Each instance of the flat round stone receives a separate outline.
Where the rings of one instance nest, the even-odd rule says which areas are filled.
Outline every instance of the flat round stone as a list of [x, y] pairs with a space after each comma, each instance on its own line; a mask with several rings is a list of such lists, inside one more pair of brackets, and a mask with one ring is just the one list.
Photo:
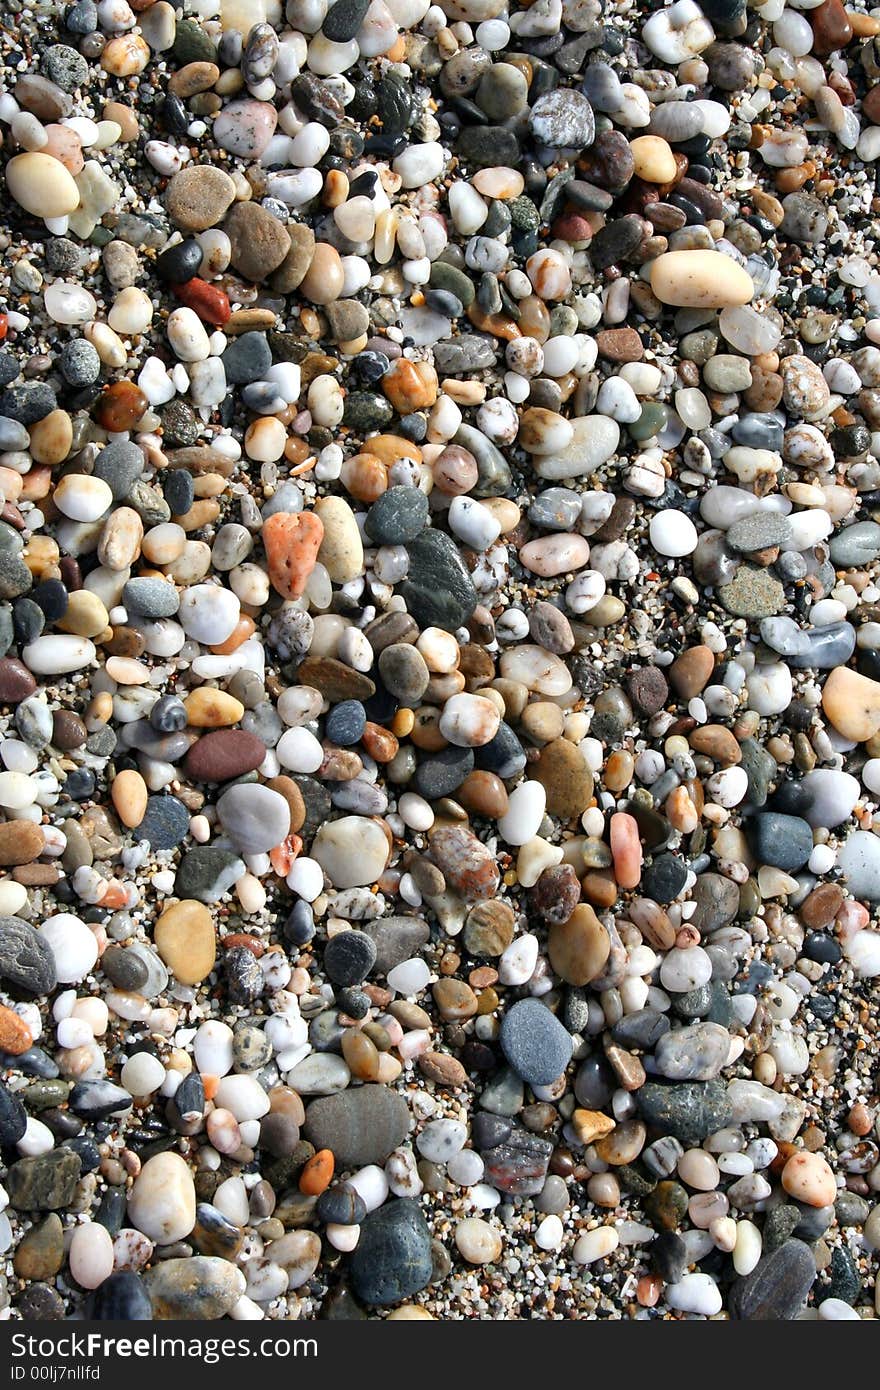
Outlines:
[[549, 1009], [537, 999], [526, 999], [513, 1004], [507, 1011], [501, 1024], [500, 1041], [506, 1058], [518, 1075], [530, 1085], [545, 1086], [556, 1080], [565, 1070], [571, 1058], [573, 1044], [571, 1036], [563, 1025]]

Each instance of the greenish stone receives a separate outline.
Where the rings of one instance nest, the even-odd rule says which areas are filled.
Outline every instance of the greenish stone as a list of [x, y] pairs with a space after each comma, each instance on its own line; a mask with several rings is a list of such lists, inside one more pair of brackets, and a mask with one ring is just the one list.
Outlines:
[[643, 405], [639, 419], [628, 424], [627, 428], [631, 437], [639, 442], [649, 439], [660, 433], [666, 426], [668, 419], [668, 409], [662, 403], [649, 401]]
[[58, 1210], [68, 1207], [73, 1199], [80, 1175], [81, 1163], [79, 1155], [71, 1149], [60, 1148], [37, 1156], [22, 1158], [10, 1167], [6, 1182], [11, 1206], [17, 1210]]
[[650, 1081], [633, 1094], [639, 1113], [646, 1122], [664, 1134], [671, 1134], [687, 1146], [696, 1146], [708, 1135], [728, 1124], [732, 1114], [732, 1108], [725, 1085], [717, 1081], [703, 1082], [683, 1082], [671, 1085]]
[[28, 1110], [38, 1112], [61, 1105], [66, 1101], [72, 1083], [61, 1079], [40, 1079], [29, 1084], [18, 1095]]
[[455, 542], [443, 532], [430, 527], [407, 546], [410, 562], [408, 575], [401, 587], [408, 609], [421, 628], [436, 626], [452, 632], [465, 624], [477, 605], [477, 595]]
[[367, 391], [351, 391], [346, 398], [344, 410], [344, 425], [362, 436], [372, 431], [380, 430], [389, 425], [394, 417], [394, 412], [389, 402], [381, 395]]
[[516, 229], [522, 231], [537, 231], [540, 225], [540, 212], [531, 199], [523, 195], [521, 195], [508, 201], [506, 205], [510, 214], [512, 226]]
[[669, 1180], [659, 1181], [653, 1192], [649, 1194], [644, 1203], [646, 1212], [656, 1227], [666, 1230], [675, 1230], [681, 1223], [687, 1211], [688, 1205], [688, 1195], [686, 1189], [679, 1183]]
[[766, 802], [770, 787], [777, 774], [778, 768], [775, 760], [762, 744], [751, 737], [742, 741], [740, 747], [742, 756], [741, 765], [748, 777], [748, 802], [754, 806], [763, 806]]
[[216, 45], [202, 26], [198, 20], [178, 19], [172, 53], [180, 66], [193, 62], [201, 61], [215, 63], [217, 54]]
[[430, 283], [432, 287], [450, 292], [456, 296], [466, 309], [473, 301], [475, 296], [475, 289], [472, 281], [464, 272], [449, 264], [439, 260], [432, 263], [430, 275]]
[[784, 608], [786, 600], [783, 585], [767, 569], [742, 563], [737, 570], [731, 582], [717, 590], [719, 600], [727, 612], [734, 616], [752, 619], [774, 616]]

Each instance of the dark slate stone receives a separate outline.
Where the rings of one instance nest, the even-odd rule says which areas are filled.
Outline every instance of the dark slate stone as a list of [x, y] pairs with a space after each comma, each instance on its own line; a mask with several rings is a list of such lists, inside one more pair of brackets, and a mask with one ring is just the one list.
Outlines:
[[383, 1306], [400, 1303], [426, 1287], [431, 1278], [433, 1267], [430, 1230], [417, 1201], [403, 1198], [387, 1203], [368, 1215], [361, 1227], [360, 1238], [350, 1260], [350, 1274], [354, 1292], [366, 1303]]
[[324, 950], [323, 962], [326, 973], [334, 984], [347, 987], [362, 983], [368, 976], [376, 961], [377, 949], [372, 937], [357, 929], [340, 932], [329, 940]]
[[734, 1283], [729, 1296], [728, 1305], [731, 1317], [740, 1320], [769, 1321], [794, 1320], [803, 1308], [816, 1274], [815, 1260], [808, 1246], [799, 1240], [788, 1240], [769, 1255], [761, 1259], [754, 1270]]
[[641, 1117], [650, 1125], [666, 1134], [671, 1134], [688, 1146], [698, 1145], [705, 1137], [728, 1124], [732, 1115], [732, 1107], [727, 1095], [726, 1087], [719, 1081], [687, 1082], [668, 1085], [656, 1082], [648, 1082], [633, 1094]]
[[16, 916], [0, 916], [0, 977], [35, 995], [48, 993], [56, 986], [56, 972], [54, 956], [48, 943], [26, 922]]
[[430, 527], [408, 545], [410, 563], [408, 575], [401, 585], [401, 591], [410, 612], [421, 628], [436, 626], [452, 632], [465, 624], [477, 605], [477, 595], [454, 540], [443, 532]]

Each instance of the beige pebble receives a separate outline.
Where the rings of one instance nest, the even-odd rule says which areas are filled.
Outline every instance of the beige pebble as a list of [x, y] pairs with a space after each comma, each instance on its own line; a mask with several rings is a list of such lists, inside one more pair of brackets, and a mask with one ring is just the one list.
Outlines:
[[518, 170], [504, 166], [493, 166], [478, 171], [471, 181], [474, 187], [481, 195], [495, 199], [506, 200], [520, 196], [524, 188], [524, 177]]
[[163, 961], [181, 984], [196, 985], [209, 975], [214, 966], [216, 958], [216, 938], [212, 916], [208, 907], [194, 900], [185, 899], [172, 905], [164, 910], [155, 925], [154, 936], [156, 948]]
[[129, 33], [111, 39], [104, 48], [100, 60], [101, 67], [112, 76], [123, 77], [137, 75], [145, 69], [150, 59], [150, 49], [146, 42], [139, 34]]
[[754, 293], [754, 285], [748, 273], [730, 257], [716, 251], [698, 249], [667, 252], [651, 262], [651, 288], [658, 299], [665, 304], [681, 307], [704, 308], [721, 308], [749, 303]]
[[111, 656], [106, 659], [105, 667], [108, 677], [120, 685], [129, 686], [142, 685], [148, 683], [150, 678], [150, 672], [148, 667], [136, 659], [116, 656]]
[[168, 1245], [187, 1237], [194, 1227], [196, 1212], [196, 1196], [192, 1173], [186, 1161], [177, 1153], [165, 1152], [153, 1156], [146, 1161], [128, 1196], [128, 1217], [132, 1225], [158, 1244]]
[[673, 151], [666, 140], [658, 136], [644, 135], [631, 140], [630, 147], [634, 161], [634, 171], [636, 176], [649, 182], [660, 184], [671, 182], [676, 178], [677, 168]]
[[345, 583], [359, 576], [363, 572], [364, 555], [360, 532], [352, 509], [342, 497], [325, 497], [316, 502], [314, 512], [323, 524], [324, 532], [317, 558], [326, 568], [333, 583]]
[[880, 729], [880, 683], [873, 680], [847, 667], [839, 666], [832, 671], [825, 683], [822, 693], [822, 707], [832, 725], [844, 738], [857, 742], [864, 742], [874, 737]]
[[69, 594], [67, 610], [57, 624], [60, 630], [80, 637], [95, 638], [105, 632], [109, 623], [109, 616], [106, 606], [98, 594], [82, 588]]
[[184, 701], [189, 723], [195, 727], [206, 728], [216, 728], [238, 723], [244, 714], [244, 705], [238, 700], [227, 692], [209, 687], [203, 686], [192, 691]]
[[98, 557], [102, 565], [117, 572], [129, 569], [139, 554], [143, 533], [143, 524], [139, 515], [133, 508], [119, 507], [113, 511], [105, 523], [98, 546]]
[[57, 408], [30, 428], [30, 452], [34, 462], [53, 466], [63, 462], [70, 452], [73, 436], [72, 421], [67, 411]]
[[140, 825], [146, 812], [148, 797], [147, 787], [141, 774], [133, 769], [125, 769], [115, 776], [111, 789], [111, 797], [116, 811], [124, 825], [129, 828], [135, 828]]
[[587, 564], [590, 552], [587, 540], [583, 536], [558, 533], [541, 537], [525, 544], [519, 551], [519, 559], [527, 570], [542, 577], [548, 577], [575, 571]]
[[142, 551], [145, 558], [154, 564], [164, 565], [172, 563], [182, 555], [186, 544], [186, 534], [182, 527], [172, 522], [165, 522], [154, 527], [143, 536]]
[[25, 152], [10, 159], [5, 170], [6, 183], [10, 193], [17, 203], [29, 213], [44, 218], [60, 218], [74, 211], [79, 206], [80, 194], [76, 182], [64, 165], [50, 155], [38, 152]]
[[338, 251], [327, 243], [318, 242], [309, 268], [299, 287], [299, 293], [314, 304], [326, 304], [338, 299], [342, 291], [344, 280], [344, 271]]
[[455, 1231], [455, 1243], [460, 1253], [468, 1263], [480, 1265], [497, 1261], [500, 1257], [503, 1245], [499, 1232], [488, 1222], [478, 1217], [471, 1217], [460, 1221]]

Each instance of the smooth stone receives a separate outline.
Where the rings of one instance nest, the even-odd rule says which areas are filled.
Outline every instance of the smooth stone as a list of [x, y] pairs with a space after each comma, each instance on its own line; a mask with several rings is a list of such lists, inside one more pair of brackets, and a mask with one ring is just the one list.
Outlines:
[[857, 637], [856, 630], [849, 622], [843, 621], [806, 630], [807, 650], [790, 656], [788, 664], [794, 669], [814, 668], [827, 671], [846, 664], [855, 649]]
[[779, 1321], [796, 1319], [801, 1311], [816, 1277], [816, 1263], [809, 1246], [798, 1240], [787, 1240], [760, 1261], [752, 1272], [736, 1281], [731, 1290], [728, 1303], [731, 1316], [736, 1319], [754, 1321]]
[[855, 831], [847, 837], [837, 855], [838, 866], [845, 877], [848, 890], [856, 899], [871, 902], [880, 901], [880, 839], [869, 831]]
[[658, 1073], [672, 1080], [683, 1081], [708, 1081], [718, 1076], [726, 1062], [730, 1048], [730, 1037], [726, 1029], [710, 1022], [702, 1022], [666, 1033], [657, 1044], [653, 1055]]
[[362, 983], [370, 973], [376, 960], [377, 952], [375, 943], [369, 935], [361, 931], [352, 930], [340, 932], [329, 940], [324, 950], [323, 960], [325, 971], [334, 985], [348, 987]]
[[198, 846], [187, 851], [181, 860], [176, 876], [175, 891], [180, 898], [193, 897], [209, 905], [214, 904], [247, 870], [242, 859], [230, 852], [214, 846]]
[[400, 1303], [426, 1287], [432, 1277], [433, 1265], [430, 1229], [417, 1202], [408, 1198], [399, 1198], [385, 1204], [367, 1216], [361, 1226], [358, 1243], [350, 1259], [349, 1270], [354, 1293], [366, 1303], [381, 1306]]
[[189, 832], [190, 813], [182, 801], [171, 795], [157, 795], [149, 797], [144, 817], [132, 834], [138, 842], [148, 842], [154, 851], [164, 851], [176, 848], [184, 839]]
[[699, 1146], [707, 1135], [725, 1127], [730, 1122], [733, 1112], [732, 1105], [724, 1085], [718, 1081], [698, 1082], [686, 1082], [670, 1085], [649, 1081], [633, 1094], [642, 1119], [664, 1134], [672, 1135], [687, 1146]]
[[409, 571], [400, 588], [409, 610], [421, 628], [436, 626], [453, 632], [467, 622], [477, 605], [477, 594], [453, 539], [438, 529], [431, 528], [424, 531], [408, 544]]
[[337, 1171], [355, 1169], [371, 1163], [384, 1164], [388, 1157], [408, 1136], [410, 1124], [409, 1110], [402, 1096], [386, 1087], [370, 1084], [321, 1097], [310, 1103], [307, 1109], [303, 1133], [316, 1149], [330, 1149], [335, 1156]]
[[245, 1288], [245, 1275], [232, 1261], [213, 1256], [194, 1256], [184, 1258], [164, 1260], [153, 1265], [144, 1275], [144, 1286], [151, 1302], [154, 1318], [161, 1320], [175, 1319], [216, 1320], [225, 1317], [241, 1299]]
[[430, 931], [426, 922], [418, 917], [392, 916], [362, 923], [362, 930], [375, 942], [376, 954], [373, 968], [375, 975], [385, 975], [404, 961], [412, 959], [429, 940]]
[[880, 524], [872, 521], [867, 521], [845, 527], [829, 540], [830, 559], [836, 568], [860, 568], [873, 562], [880, 554]]
[[762, 812], [751, 820], [749, 827], [750, 841], [759, 864], [772, 866], [793, 874], [805, 865], [813, 850], [813, 838], [811, 828], [807, 821], [798, 816], [785, 815], [777, 812]]
[[538, 1000], [526, 999], [513, 1004], [507, 1011], [502, 1021], [500, 1036], [502, 1049], [511, 1066], [522, 1079], [532, 1086], [548, 1085], [562, 1074], [570, 1061], [573, 1047], [571, 1036], [560, 1021]]
[[390, 847], [384, 831], [375, 821], [356, 816], [347, 816], [321, 826], [312, 844], [311, 855], [321, 865], [336, 890], [370, 885], [380, 877], [388, 860]]
[[163, 911], [154, 928], [154, 941], [160, 956], [176, 979], [183, 985], [197, 985], [211, 973], [216, 959], [216, 942], [213, 918], [207, 906], [193, 900], [183, 900], [168, 907]]
[[265, 786], [253, 783], [243, 783], [227, 789], [217, 801], [217, 810], [221, 823], [238, 848], [245, 854], [261, 854], [273, 849], [285, 839], [290, 829], [290, 808], [283, 795]]
[[128, 1195], [128, 1216], [132, 1225], [159, 1245], [170, 1245], [185, 1238], [194, 1228], [196, 1212], [196, 1196], [192, 1174], [186, 1161], [177, 1153], [165, 1152], [154, 1155], [145, 1162]]
[[651, 262], [650, 284], [654, 293], [661, 303], [679, 307], [702, 308], [722, 308], [747, 304], [754, 294], [754, 285], [748, 272], [730, 257], [715, 251], [698, 249], [666, 252]]
[[189, 750], [185, 762], [187, 775], [197, 781], [218, 783], [232, 780], [258, 768], [266, 757], [266, 745], [258, 736], [243, 729], [221, 729], [204, 734]]

